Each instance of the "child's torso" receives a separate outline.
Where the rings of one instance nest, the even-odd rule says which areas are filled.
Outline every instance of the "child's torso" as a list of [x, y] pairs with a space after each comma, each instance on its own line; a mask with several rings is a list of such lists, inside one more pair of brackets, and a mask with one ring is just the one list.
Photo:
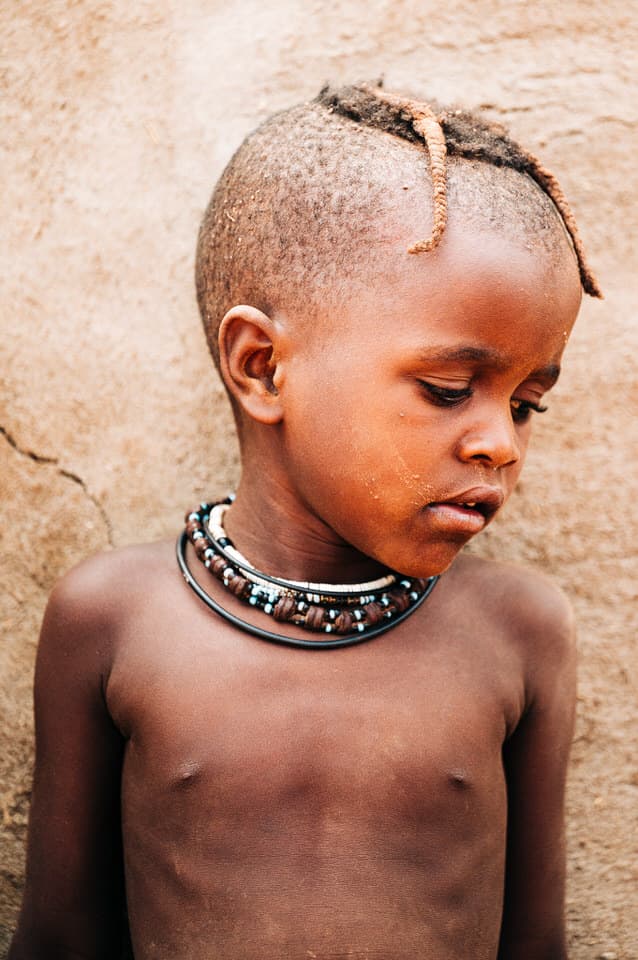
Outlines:
[[122, 783], [123, 827], [129, 908], [136, 958], [259, 960], [351, 957], [384, 960], [494, 958], [497, 949], [505, 857], [506, 795], [500, 748], [523, 705], [521, 663], [497, 625], [470, 613], [467, 619], [447, 609], [442, 583], [418, 614], [395, 631], [361, 646], [335, 651], [287, 650], [233, 631], [203, 608], [189, 606], [186, 618], [179, 602], [150, 609], [120, 641], [108, 687], [108, 703], [115, 720], [128, 735]]

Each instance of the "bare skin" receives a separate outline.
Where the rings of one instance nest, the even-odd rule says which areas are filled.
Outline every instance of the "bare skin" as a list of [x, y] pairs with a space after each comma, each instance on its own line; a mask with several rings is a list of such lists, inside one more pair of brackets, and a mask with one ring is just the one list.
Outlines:
[[[136, 960], [360, 959], [372, 960], [563, 960], [566, 956], [563, 919], [564, 857], [563, 796], [574, 709], [574, 651], [570, 608], [555, 587], [525, 571], [456, 555], [494, 513], [459, 505], [489, 495], [509, 496], [520, 471], [530, 432], [529, 410], [553, 384], [581, 296], [571, 250], [552, 265], [498, 237], [476, 237], [452, 226], [439, 252], [419, 262], [398, 257], [405, 238], [398, 235], [395, 276], [346, 306], [333, 335], [312, 346], [298, 324], [239, 305], [228, 313], [221, 332], [223, 372], [242, 416], [243, 478], [227, 524], [236, 543], [259, 567], [294, 578], [346, 581], [375, 576], [386, 564], [414, 576], [444, 574], [430, 598], [411, 618], [376, 641], [337, 651], [302, 651], [273, 646], [232, 628], [202, 605], [178, 576], [171, 543], [137, 547], [94, 558], [70, 573], [55, 590], [43, 624], [36, 680], [37, 763], [31, 816], [27, 889], [11, 959], [114, 957], [124, 881]], [[200, 567], [199, 580], [228, 609], [269, 628], [273, 621], [241, 605]], [[379, 335], [379, 316], [393, 331], [386, 339]]]

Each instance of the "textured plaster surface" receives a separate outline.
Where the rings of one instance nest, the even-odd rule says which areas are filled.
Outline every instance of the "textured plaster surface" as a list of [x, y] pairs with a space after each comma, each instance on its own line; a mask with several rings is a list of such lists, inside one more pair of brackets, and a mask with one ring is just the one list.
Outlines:
[[48, 591], [61, 573], [91, 551], [176, 533], [184, 508], [202, 496], [227, 492], [237, 474], [236, 450], [228, 409], [208, 359], [197, 319], [192, 278], [194, 237], [213, 183], [241, 137], [270, 112], [314, 94], [324, 81], [385, 75], [388, 83], [468, 105], [484, 105], [560, 175], [606, 295], [605, 303], [586, 302], [567, 354], [564, 374], [537, 432], [524, 478], [506, 513], [473, 549], [540, 568], [554, 576], [574, 601], [580, 626], [581, 686], [569, 795], [569, 935], [573, 960], [638, 958], [637, 847], [638, 770], [636, 720], [635, 506], [636, 396], [636, 141], [638, 92], [632, 71], [637, 42], [635, 12], [625, 0], [546, 2], [351, 0], [347, 3], [256, 2], [87, 0], [2, 3], [1, 140], [3, 175], [0, 428], [0, 628], [0, 957], [14, 920], [22, 882], [24, 841], [32, 758], [31, 677], [38, 627]]

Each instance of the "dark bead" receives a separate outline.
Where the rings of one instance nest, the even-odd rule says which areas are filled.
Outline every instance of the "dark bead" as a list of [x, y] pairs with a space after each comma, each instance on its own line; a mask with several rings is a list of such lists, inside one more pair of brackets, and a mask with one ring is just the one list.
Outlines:
[[392, 592], [391, 596], [393, 604], [397, 613], [403, 613], [410, 605], [410, 601], [408, 595], [404, 592], [400, 592]]
[[334, 626], [337, 632], [345, 634], [352, 631], [353, 623], [353, 616], [347, 611], [342, 611], [337, 617], [334, 622]]
[[198, 558], [202, 559], [205, 552], [208, 548], [208, 544], [204, 538], [196, 540], [194, 544], [194, 549], [198, 557]]
[[363, 607], [366, 617], [367, 624], [370, 626], [377, 624], [383, 618], [385, 610], [379, 603], [374, 602], [370, 602]]
[[312, 630], [319, 630], [323, 628], [325, 616], [325, 609], [322, 607], [311, 604], [305, 616], [305, 625]]
[[252, 584], [248, 580], [240, 575], [238, 575], [227, 585], [230, 591], [241, 600], [245, 599], [251, 594]]
[[296, 612], [296, 602], [294, 598], [290, 596], [281, 596], [274, 606], [272, 615], [278, 622], [289, 621], [294, 613]]

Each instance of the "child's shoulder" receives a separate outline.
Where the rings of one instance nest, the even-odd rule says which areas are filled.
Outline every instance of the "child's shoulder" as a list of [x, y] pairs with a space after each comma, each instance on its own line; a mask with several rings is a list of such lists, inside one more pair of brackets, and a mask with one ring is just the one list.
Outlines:
[[509, 729], [514, 729], [525, 712], [534, 704], [550, 716], [555, 709], [568, 725], [575, 694], [576, 649], [573, 612], [569, 601], [553, 581], [539, 572], [515, 565], [464, 554], [458, 557], [450, 569], [443, 575], [432, 596], [440, 590], [438, 602], [444, 608], [442, 618], [450, 636], [462, 636], [461, 643], [479, 672], [488, 665], [490, 671], [505, 678], [506, 687], [515, 693], [516, 708], [512, 710]]
[[453, 577], [457, 586], [469, 591], [478, 591], [485, 596], [486, 601], [508, 606], [512, 603], [518, 608], [520, 604], [531, 604], [531, 610], [541, 613], [545, 612], [551, 615], [568, 615], [571, 608], [570, 602], [563, 591], [552, 578], [536, 569], [513, 563], [484, 558], [468, 553], [462, 553], [444, 577]]
[[122, 590], [126, 594], [132, 594], [143, 586], [148, 589], [177, 570], [175, 560], [174, 541], [164, 540], [155, 542], [122, 547], [97, 553], [86, 558], [73, 567], [58, 580], [50, 596], [64, 603], [71, 603], [80, 608], [86, 606], [99, 612], [107, 610], [111, 602], [122, 598]]
[[107, 646], [111, 637], [116, 633], [118, 625], [127, 620], [136, 609], [148, 603], [151, 597], [164, 594], [179, 581], [174, 556], [174, 547], [172, 541], [160, 541], [155, 543], [123, 547], [93, 555], [74, 566], [57, 581], [49, 598], [43, 624], [43, 637], [52, 634], [69, 645], [85, 642], [87, 637], [100, 635], [102, 647]]
[[483, 618], [500, 625], [509, 635], [510, 639], [538, 657], [554, 659], [570, 656], [574, 645], [574, 621], [572, 605], [564, 593], [554, 581], [539, 571], [517, 565], [465, 554], [457, 558], [451, 569], [441, 578], [441, 586], [447, 581], [446, 594], [459, 610], [473, 610]]

